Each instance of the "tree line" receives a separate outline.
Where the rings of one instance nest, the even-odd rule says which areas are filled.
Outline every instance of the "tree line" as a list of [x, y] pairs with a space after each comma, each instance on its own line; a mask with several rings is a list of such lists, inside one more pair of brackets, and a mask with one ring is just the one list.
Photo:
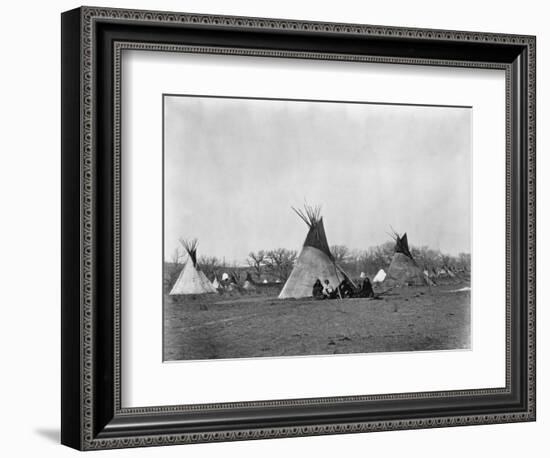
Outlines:
[[[337, 245], [329, 247], [337, 263], [352, 276], [358, 276], [361, 272], [365, 272], [368, 276], [373, 276], [381, 269], [387, 270], [390, 264], [395, 251], [395, 242], [389, 241], [379, 245], [363, 250], [352, 250], [343, 245]], [[470, 272], [471, 256], [469, 253], [460, 253], [455, 256], [443, 253], [439, 250], [432, 249], [427, 246], [423, 246], [419, 247], [411, 246], [410, 251], [415, 261], [421, 269], [438, 271], [439, 269], [446, 268], [457, 271]]]
[[[278, 248], [270, 250], [260, 250], [256, 252], [250, 252], [246, 260], [249, 272], [258, 279], [268, 277], [273, 280], [285, 281], [290, 274], [297, 258], [297, 251], [284, 248]], [[230, 264], [224, 260], [214, 256], [200, 256], [197, 260], [198, 264], [207, 277], [212, 278], [216, 275], [220, 275], [225, 271], [235, 272], [242, 271], [243, 267], [234, 262]], [[176, 277], [186, 257], [180, 249], [176, 249], [171, 258], [172, 271]]]
[[[240, 266], [235, 263], [228, 263], [224, 260], [214, 256], [202, 256], [198, 258], [198, 263], [205, 274], [210, 278], [219, 275], [225, 271], [238, 272], [245, 270], [251, 273], [255, 280], [267, 278], [284, 282], [291, 273], [298, 255], [297, 251], [284, 248], [250, 252], [246, 260], [247, 267]], [[351, 249], [344, 245], [332, 245], [330, 249], [336, 263], [353, 277], [358, 277], [361, 271], [372, 277], [381, 269], [387, 270], [394, 254], [395, 243], [391, 240], [380, 245], [361, 250]], [[410, 250], [413, 257], [421, 269], [437, 271], [442, 268], [449, 268], [453, 270], [466, 272], [470, 270], [471, 257], [470, 253], [461, 253], [456, 256], [452, 256], [430, 248], [426, 246], [417, 247], [411, 246]], [[181, 250], [175, 249], [171, 261], [173, 276], [177, 276], [185, 257]]]

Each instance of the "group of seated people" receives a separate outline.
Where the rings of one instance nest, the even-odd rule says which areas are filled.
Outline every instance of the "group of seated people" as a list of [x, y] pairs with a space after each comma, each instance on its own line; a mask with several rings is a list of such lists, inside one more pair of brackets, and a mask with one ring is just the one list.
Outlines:
[[321, 299], [352, 298], [369, 298], [375, 296], [371, 283], [368, 277], [364, 277], [359, 288], [355, 287], [349, 279], [344, 278], [336, 288], [333, 288], [328, 279], [325, 279], [323, 284], [319, 278], [314, 282], [312, 293], [314, 299], [323, 300]]

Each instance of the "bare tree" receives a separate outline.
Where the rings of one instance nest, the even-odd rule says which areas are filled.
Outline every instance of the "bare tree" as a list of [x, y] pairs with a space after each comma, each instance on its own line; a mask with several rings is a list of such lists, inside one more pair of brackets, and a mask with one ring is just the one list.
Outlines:
[[166, 288], [171, 288], [177, 279], [181, 271], [182, 266], [182, 262], [183, 256], [180, 249], [176, 248], [172, 253], [170, 257], [170, 262], [165, 264], [165, 268], [164, 279]]
[[411, 247], [411, 253], [413, 257], [419, 266], [423, 269], [430, 271], [437, 267], [440, 267], [442, 256], [441, 251], [432, 249], [426, 246], [420, 247]]
[[369, 249], [370, 254], [372, 259], [372, 262], [376, 265], [376, 269], [387, 268], [389, 265], [394, 254], [395, 249], [395, 245], [393, 241], [388, 241], [376, 247]]
[[172, 264], [177, 265], [181, 264], [181, 259], [182, 261], [183, 256], [178, 246], [173, 252], [171, 256], [170, 260]]
[[265, 265], [272, 275], [276, 276], [279, 280], [284, 281], [287, 279], [291, 272], [297, 257], [297, 250], [290, 250], [283, 248], [279, 248], [277, 249], [268, 251], [264, 262]]
[[260, 279], [265, 267], [266, 253], [263, 249], [255, 253], [250, 251], [247, 260], [248, 265], [254, 270], [254, 272], [258, 279]]
[[198, 259], [198, 263], [201, 269], [205, 274], [209, 278], [213, 277], [216, 273], [217, 269], [221, 267], [221, 262], [217, 257], [209, 256], [202, 256]]
[[439, 259], [441, 263], [440, 267], [447, 268], [448, 268], [450, 264], [451, 258], [450, 256], [445, 254], [441, 254], [439, 258]]
[[347, 258], [347, 260], [341, 263], [342, 267], [346, 268], [351, 272], [355, 272], [359, 275], [359, 272], [364, 272], [371, 276], [376, 274], [379, 269], [387, 269], [391, 261], [394, 250], [394, 246], [393, 242], [389, 241], [384, 244], [369, 248], [365, 250], [355, 250], [351, 251]]
[[342, 265], [348, 262], [350, 257], [350, 250], [344, 245], [334, 245], [330, 247], [330, 250], [334, 258], [335, 262], [341, 265]]
[[458, 266], [461, 270], [465, 272], [469, 272], [471, 267], [471, 254], [467, 253], [459, 253], [458, 256], [457, 262]]

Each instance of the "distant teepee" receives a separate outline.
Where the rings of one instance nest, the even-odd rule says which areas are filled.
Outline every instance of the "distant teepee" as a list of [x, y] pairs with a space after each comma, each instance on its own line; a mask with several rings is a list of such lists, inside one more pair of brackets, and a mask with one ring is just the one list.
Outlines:
[[385, 283], [403, 286], [422, 286], [434, 283], [422, 271], [414, 259], [409, 249], [407, 236], [406, 232], [401, 238], [398, 233], [394, 232], [393, 236], [395, 243], [394, 253], [385, 279]]
[[330, 250], [327, 240], [322, 217], [320, 211], [320, 207], [313, 207], [305, 205], [304, 211], [293, 209], [309, 228], [305, 241], [292, 271], [279, 295], [279, 299], [311, 297], [313, 286], [318, 278], [322, 283], [328, 279], [332, 288], [336, 288], [344, 278], [349, 278], [336, 264]]
[[190, 241], [180, 240], [188, 254], [188, 259], [178, 277], [169, 294], [174, 295], [201, 294], [217, 292], [216, 288], [212, 285], [204, 273], [200, 269], [200, 267], [197, 262], [197, 251], [198, 241], [194, 239]]
[[215, 275], [213, 280], [212, 282], [212, 286], [217, 290], [219, 287], [220, 289], [220, 282], [218, 280], [217, 276]]

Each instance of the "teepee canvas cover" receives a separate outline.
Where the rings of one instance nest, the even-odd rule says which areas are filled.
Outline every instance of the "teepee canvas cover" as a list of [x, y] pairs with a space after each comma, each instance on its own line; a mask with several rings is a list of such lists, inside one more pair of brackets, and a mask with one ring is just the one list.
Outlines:
[[423, 286], [428, 285], [430, 281], [417, 264], [409, 250], [407, 235], [406, 233], [401, 237], [395, 232], [394, 237], [396, 244], [394, 250], [395, 251], [386, 276], [385, 282], [391, 284], [402, 286]]
[[336, 288], [344, 278], [348, 278], [344, 272], [336, 265], [328, 244], [324, 227], [323, 220], [320, 214], [320, 207], [312, 207], [305, 205], [305, 211], [293, 209], [298, 215], [308, 226], [309, 230], [300, 253], [292, 271], [279, 295], [279, 299], [311, 297], [313, 286], [317, 279], [323, 282], [328, 279], [332, 287]]
[[182, 240], [181, 242], [188, 254], [188, 259], [173, 287], [169, 294], [171, 295], [203, 294], [208, 293], [216, 293], [217, 291], [207, 278], [205, 274], [201, 271], [197, 263], [197, 249], [198, 243], [196, 239], [189, 242]]

